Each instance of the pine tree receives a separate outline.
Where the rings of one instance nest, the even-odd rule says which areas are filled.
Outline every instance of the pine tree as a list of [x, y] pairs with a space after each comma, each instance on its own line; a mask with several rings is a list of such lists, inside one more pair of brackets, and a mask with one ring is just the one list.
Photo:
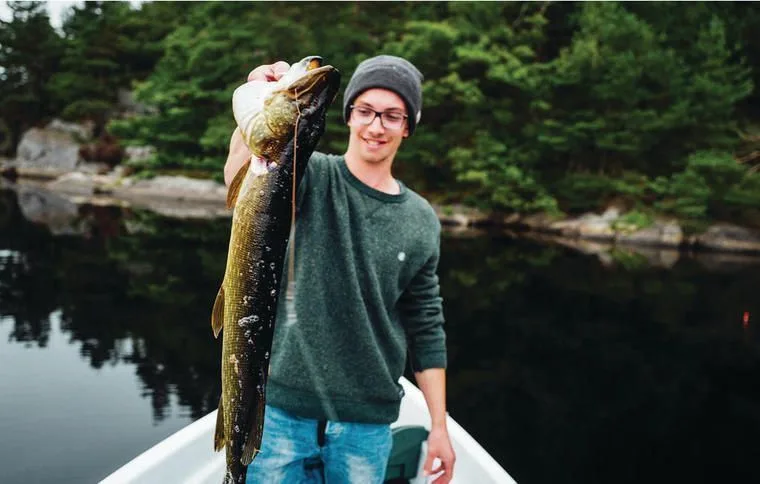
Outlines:
[[11, 20], [7, 21], [0, 20], [0, 117], [10, 132], [10, 143], [4, 143], [11, 150], [15, 147], [23, 131], [47, 118], [56, 110], [55, 102], [51, 95], [48, 83], [51, 75], [58, 69], [60, 55], [62, 51], [62, 41], [50, 25], [44, 2], [10, 2]]

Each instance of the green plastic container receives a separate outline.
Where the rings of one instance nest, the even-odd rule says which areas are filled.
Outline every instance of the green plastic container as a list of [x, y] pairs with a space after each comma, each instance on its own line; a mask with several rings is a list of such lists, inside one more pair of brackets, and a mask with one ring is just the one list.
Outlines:
[[416, 477], [417, 470], [419, 463], [421, 449], [421, 445], [427, 438], [429, 433], [423, 426], [401, 426], [393, 429], [392, 434], [393, 440], [393, 444], [386, 471], [385, 480], [397, 482], [407, 480]]

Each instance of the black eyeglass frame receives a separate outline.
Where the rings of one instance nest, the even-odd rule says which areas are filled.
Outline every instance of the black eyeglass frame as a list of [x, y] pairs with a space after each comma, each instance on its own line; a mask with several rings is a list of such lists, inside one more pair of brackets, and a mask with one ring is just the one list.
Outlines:
[[391, 129], [389, 130], [399, 129], [403, 128], [404, 124], [407, 120], [409, 116], [406, 114], [395, 112], [393, 113], [399, 115], [403, 117], [403, 120], [401, 124], [398, 128], [386, 127], [384, 120], [383, 115], [390, 111], [377, 111], [371, 108], [364, 106], [350, 105], [349, 108], [352, 113], [355, 108], [365, 109], [374, 113], [373, 118], [369, 122], [365, 123], [359, 123], [364, 126], [368, 126], [372, 124], [376, 118], [380, 118], [381, 125], [385, 129]]

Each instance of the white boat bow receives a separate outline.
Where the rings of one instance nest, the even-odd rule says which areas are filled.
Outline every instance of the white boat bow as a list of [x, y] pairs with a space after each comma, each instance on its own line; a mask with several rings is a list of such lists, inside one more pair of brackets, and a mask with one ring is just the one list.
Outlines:
[[[126, 483], [153, 484], [179, 483], [194, 484], [220, 484], [225, 470], [224, 452], [213, 452], [213, 437], [216, 420], [216, 410], [173, 434], [144, 452], [101, 481], [104, 484], [122, 484]], [[453, 484], [516, 484], [513, 478], [452, 418], [448, 417], [448, 429], [456, 455]], [[401, 383], [406, 394], [403, 398], [399, 418], [391, 427], [420, 426], [430, 429], [430, 419], [422, 392], [403, 377]], [[410, 484], [421, 484], [428, 481], [420, 473], [426, 450], [423, 442], [417, 470], [418, 477], [410, 480]]]

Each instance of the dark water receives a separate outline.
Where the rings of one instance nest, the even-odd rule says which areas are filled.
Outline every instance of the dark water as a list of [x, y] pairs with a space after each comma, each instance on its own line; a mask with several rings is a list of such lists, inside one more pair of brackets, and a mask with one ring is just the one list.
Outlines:
[[[755, 327], [760, 321], [760, 264], [746, 262], [718, 268], [683, 258], [671, 269], [651, 268], [637, 257], [621, 256], [608, 268], [592, 256], [493, 235], [474, 237], [444, 237], [440, 271], [449, 340], [449, 406], [451, 414], [521, 483], [760, 482], [760, 337]], [[165, 218], [149, 212], [87, 206], [50, 208], [49, 199], [0, 190], [0, 482], [93, 483], [170, 433], [217, 407], [220, 343], [212, 338], [208, 314], [224, 267], [229, 220], [185, 221]]]

